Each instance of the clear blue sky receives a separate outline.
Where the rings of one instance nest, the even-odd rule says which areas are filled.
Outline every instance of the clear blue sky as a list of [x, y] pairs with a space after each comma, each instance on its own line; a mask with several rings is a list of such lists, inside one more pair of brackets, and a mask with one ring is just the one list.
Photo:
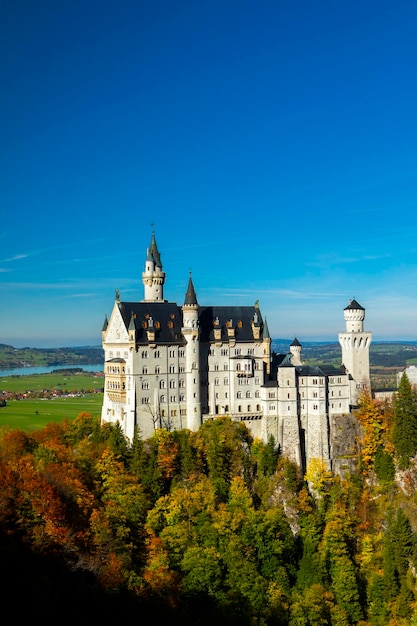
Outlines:
[[1, 84], [0, 257], [0, 344], [41, 347], [100, 344], [103, 319], [112, 312], [116, 287], [125, 301], [143, 299], [141, 276], [153, 224], [166, 276], [165, 297], [182, 305], [190, 269], [200, 304], [253, 304], [258, 298], [273, 337], [337, 340], [338, 331], [344, 330], [343, 309], [354, 296], [366, 309], [365, 329], [373, 331], [374, 340], [417, 338], [417, 2], [400, 0], [350, 1], [212, 0], [208, 2], [173, 0], [5, 0], [0, 21]]

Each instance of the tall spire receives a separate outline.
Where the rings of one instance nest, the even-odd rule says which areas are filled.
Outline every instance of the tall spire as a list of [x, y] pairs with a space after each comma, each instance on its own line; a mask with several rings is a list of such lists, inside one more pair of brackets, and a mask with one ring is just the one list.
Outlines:
[[163, 296], [163, 288], [165, 281], [165, 274], [162, 270], [162, 264], [156, 241], [154, 231], [152, 227], [152, 233], [150, 246], [147, 249], [147, 254], [145, 264], [145, 270], [142, 274], [142, 281], [144, 285], [144, 301], [151, 301], [155, 302], [160, 301], [164, 301]]
[[185, 296], [184, 305], [193, 306], [198, 306], [198, 304], [195, 290], [192, 279], [191, 271], [190, 270], [190, 275], [186, 292]]
[[159, 251], [158, 250], [155, 237], [154, 229], [152, 229], [151, 243], [148, 249], [148, 257], [151, 257], [154, 262], [156, 267], [162, 269], [162, 264]]

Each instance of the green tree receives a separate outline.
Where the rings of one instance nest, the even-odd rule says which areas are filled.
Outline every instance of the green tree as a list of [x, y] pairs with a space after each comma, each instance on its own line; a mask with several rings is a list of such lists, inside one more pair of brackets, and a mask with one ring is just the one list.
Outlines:
[[394, 423], [392, 436], [396, 455], [400, 469], [408, 469], [410, 460], [417, 453], [417, 394], [412, 388], [406, 373], [404, 373], [401, 378], [397, 393], [394, 398]]
[[384, 486], [391, 484], [395, 476], [395, 467], [394, 462], [392, 456], [381, 447], [379, 447], [376, 453], [374, 460], [374, 467], [375, 473], [380, 484]]

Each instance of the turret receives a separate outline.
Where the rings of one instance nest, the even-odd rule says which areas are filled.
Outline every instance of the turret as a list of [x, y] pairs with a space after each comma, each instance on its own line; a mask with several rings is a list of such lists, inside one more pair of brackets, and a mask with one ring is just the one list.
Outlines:
[[297, 366], [298, 366], [302, 365], [301, 354], [302, 350], [302, 346], [296, 337], [294, 339], [290, 346], [291, 360], [292, 365]]
[[199, 309], [196, 295], [191, 275], [191, 272], [182, 309], [183, 321], [182, 333], [187, 342], [185, 351], [186, 357], [186, 372], [187, 428], [193, 431], [198, 430], [202, 422], [201, 412], [200, 391], [199, 337], [198, 314]]
[[362, 388], [370, 388], [369, 350], [372, 339], [372, 333], [364, 331], [365, 310], [354, 298], [344, 310], [344, 317], [346, 324], [346, 332], [339, 333], [339, 340], [342, 350], [342, 362], [351, 378], [351, 405], [355, 406]]
[[142, 274], [142, 281], [144, 285], [144, 301], [156, 302], [157, 301], [164, 301], [163, 294], [163, 288], [165, 281], [165, 274], [162, 270], [162, 264], [155, 238], [154, 231], [152, 231], [151, 243], [147, 251], [147, 255], [145, 263], [145, 270]]

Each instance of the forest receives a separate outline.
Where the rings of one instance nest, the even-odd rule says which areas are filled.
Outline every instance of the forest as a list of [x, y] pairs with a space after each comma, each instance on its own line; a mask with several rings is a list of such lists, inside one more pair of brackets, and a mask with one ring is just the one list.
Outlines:
[[21, 620], [39, 616], [46, 624], [61, 619], [134, 619], [136, 624], [152, 624], [163, 618], [173, 625], [314, 626], [417, 626], [417, 393], [404, 374], [394, 401], [381, 403], [364, 391], [356, 414], [361, 427], [357, 473], [340, 478], [319, 459], [311, 459], [304, 477], [297, 466], [282, 455], [272, 436], [267, 443], [253, 438], [245, 426], [226, 417], [204, 423], [198, 432], [158, 430], [145, 441], [137, 431], [132, 442], [127, 441], [119, 424], [102, 424], [90, 414], [82, 411], [74, 420], [54, 423], [31, 433], [5, 427], [0, 434], [0, 564], [2, 580], [2, 608]]

